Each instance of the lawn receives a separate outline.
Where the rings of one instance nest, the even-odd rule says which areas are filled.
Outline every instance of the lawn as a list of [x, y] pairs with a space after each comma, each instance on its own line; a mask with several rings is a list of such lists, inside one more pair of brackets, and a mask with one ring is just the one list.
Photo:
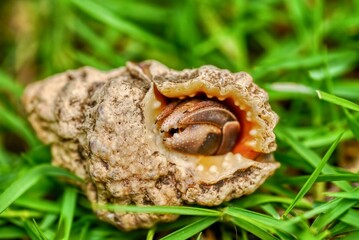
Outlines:
[[[0, 233], [0, 239], [185, 239], [274, 239], [359, 239], [359, 62], [359, 1], [289, 0], [239, 0], [127, 1], [73, 0], [51, 1], [4, 0], [0, 5]], [[193, 68], [209, 64], [235, 72], [246, 71], [252, 75], [255, 82], [269, 93], [271, 106], [279, 115], [280, 121], [275, 130], [278, 148], [274, 155], [282, 167], [254, 193], [213, 208], [193, 207], [151, 207], [121, 206], [119, 210], [138, 212], [173, 213], [182, 215], [176, 222], [156, 225], [153, 229], [123, 232], [97, 219], [84, 195], [75, 187], [62, 179], [75, 177], [65, 170], [51, 166], [51, 155], [48, 147], [40, 143], [27, 120], [20, 99], [26, 84], [66, 70], [88, 65], [104, 71], [122, 66], [128, 61], [141, 61], [147, 59], [155, 59], [174, 69]]]

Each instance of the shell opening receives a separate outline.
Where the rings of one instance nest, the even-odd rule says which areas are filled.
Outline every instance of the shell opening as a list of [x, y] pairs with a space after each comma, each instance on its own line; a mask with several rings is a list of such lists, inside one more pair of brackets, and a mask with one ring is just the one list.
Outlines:
[[[247, 108], [238, 101], [234, 101], [231, 97], [220, 96], [216, 96], [200, 92], [186, 96], [180, 96], [177, 98], [170, 98], [163, 96], [155, 87], [156, 105], [157, 112], [156, 121], [157, 127], [159, 128], [165, 145], [178, 151], [191, 154], [212, 155], [222, 155], [229, 152], [238, 153], [250, 159], [255, 159], [260, 154], [255, 151], [256, 139], [258, 132], [256, 124], [251, 121], [250, 117], [252, 114]], [[183, 114], [183, 105], [192, 101], [196, 104], [203, 105], [202, 101], [215, 105], [204, 110], [198, 107], [200, 114], [196, 117], [200, 119], [202, 125], [201, 129], [196, 129], [191, 125], [178, 124]], [[213, 121], [209, 123], [203, 119], [204, 114], [208, 117], [214, 117], [212, 113], [217, 113], [215, 108], [225, 109], [228, 119], [234, 121], [228, 121], [230, 124], [220, 126], [221, 138], [217, 137], [216, 130], [212, 126], [218, 127]], [[207, 144], [211, 144], [215, 146], [211, 151], [197, 151], [205, 143], [207, 138]], [[220, 148], [217, 143], [222, 142], [229, 138], [231, 143], [225, 145], [227, 147]], [[190, 130], [196, 135], [195, 139], [188, 136]], [[190, 125], [192, 127], [186, 131], [185, 127]], [[179, 133], [183, 133], [183, 138], [181, 138]], [[184, 143], [184, 147], [181, 146], [180, 142]], [[229, 118], [233, 115], [233, 119]], [[189, 106], [193, 108], [197, 107]]]
[[[154, 84], [151, 89], [148, 93], [143, 101], [145, 105], [144, 110], [146, 125], [149, 130], [146, 134], [150, 142], [168, 159], [176, 164], [185, 168], [190, 168], [201, 181], [208, 184], [216, 182], [228, 176], [238, 170], [247, 168], [255, 164], [254, 159], [258, 159], [264, 155], [256, 152], [250, 142], [254, 140], [260, 131], [254, 123], [247, 121], [246, 117], [246, 111], [247, 107], [241, 102], [232, 100], [231, 96], [220, 98], [215, 94], [211, 95], [200, 92], [186, 96], [181, 96], [169, 97], [165, 96], [159, 92]], [[179, 151], [174, 151], [166, 146], [163, 140], [163, 136], [167, 134], [174, 136], [178, 136], [178, 129], [171, 130], [166, 133], [162, 132], [159, 126], [162, 120], [158, 118], [169, 105], [173, 104], [177, 101], [182, 102], [190, 99], [212, 100], [220, 104], [225, 106], [239, 123], [240, 129], [238, 135], [232, 148], [224, 153], [220, 154], [190, 154]]]

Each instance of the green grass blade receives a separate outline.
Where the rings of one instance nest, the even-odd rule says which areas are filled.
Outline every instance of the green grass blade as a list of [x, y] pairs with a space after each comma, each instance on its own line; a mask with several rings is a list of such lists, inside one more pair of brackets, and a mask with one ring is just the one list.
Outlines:
[[343, 240], [355, 240], [359, 239], [359, 230], [358, 230], [351, 232], [346, 236], [341, 239]]
[[31, 187], [39, 181], [41, 177], [46, 176], [60, 176], [68, 178], [78, 181], [80, 180], [72, 174], [65, 170], [60, 168], [55, 167], [50, 165], [45, 164], [41, 165], [35, 167], [31, 169], [23, 176], [19, 179], [12, 183], [0, 196], [0, 214], [15, 201], [19, 197]]
[[77, 196], [77, 190], [74, 188], [66, 188], [63, 199], [60, 217], [57, 234], [55, 238], [56, 239], [69, 239], [73, 218], [75, 211], [76, 202]]
[[323, 92], [319, 90], [316, 91], [319, 99], [335, 104], [355, 111], [359, 111], [359, 105], [354, 103], [350, 101], [325, 92]]
[[359, 229], [359, 220], [358, 222], [359, 217], [359, 213], [358, 211], [353, 209], [350, 209], [339, 219], [343, 222], [347, 224], [355, 227]]
[[7, 209], [1, 213], [0, 217], [3, 218], [25, 218], [23, 219], [30, 218], [34, 218], [41, 217], [42, 215], [42, 213], [38, 211], [28, 210], [14, 210], [9, 208]]
[[206, 217], [184, 227], [160, 239], [163, 240], [184, 240], [189, 238], [200, 232], [210, 226], [214, 223], [218, 221], [218, 218], [208, 217]]
[[[302, 142], [306, 147], [313, 148], [317, 148], [330, 146], [330, 144], [334, 141], [335, 141], [337, 135], [343, 132], [343, 128], [341, 128], [337, 130], [329, 130], [329, 132], [325, 133], [324, 133], [320, 136], [316, 136], [310, 137], [306, 139]], [[342, 141], [351, 139], [353, 138], [353, 134], [351, 130], [349, 128], [348, 130], [344, 130], [344, 134], [342, 138]]]
[[260, 206], [262, 210], [266, 213], [270, 214], [274, 219], [280, 219], [280, 216], [277, 210], [272, 204], [264, 204]]
[[258, 213], [254, 212], [244, 209], [232, 207], [229, 207], [224, 210], [224, 213], [236, 218], [244, 220], [250, 222], [255, 225], [258, 226], [263, 226], [260, 228], [269, 230], [270, 231], [278, 230], [289, 233], [293, 233], [296, 230], [294, 225], [290, 225], [285, 223], [284, 221], [273, 218], [273, 217]]
[[359, 192], [326, 192], [328, 193], [323, 193], [327, 196], [341, 198], [355, 199], [359, 200]]
[[234, 224], [247, 231], [253, 234], [261, 239], [275, 240], [278, 239], [270, 234], [259, 227], [243, 219], [242, 219], [234, 217], [231, 220]]
[[[242, 198], [231, 203], [228, 205], [243, 208], [248, 208], [256, 206], [267, 203], [279, 203], [290, 204], [292, 200], [293, 199], [277, 196], [268, 195], [262, 194], [254, 194]], [[308, 201], [304, 200], [298, 202], [298, 207], [307, 208], [311, 208], [312, 206]]]
[[60, 212], [60, 206], [56, 202], [45, 200], [40, 198], [32, 197], [34, 198], [26, 197], [19, 197], [14, 203], [14, 205], [28, 209], [34, 209], [34, 210], [46, 212], [55, 214]]
[[[349, 174], [351, 173], [345, 174], [341, 174], [337, 173], [339, 174], [323, 174], [318, 176], [316, 180], [316, 182], [329, 182], [342, 181], [346, 181], [359, 182], [359, 175], [357, 174]], [[299, 176], [297, 177], [292, 177], [284, 178], [279, 180], [275, 180], [278, 181], [279, 183], [294, 184], [301, 184], [306, 182], [310, 176]]]
[[173, 48], [168, 43], [151, 34], [132, 23], [120, 18], [119, 16], [114, 14], [109, 10], [97, 3], [92, 1], [88, 1], [84, 2], [79, 0], [72, 0], [71, 2], [77, 6], [80, 9], [94, 18], [110, 26], [119, 31], [129, 35], [138, 40], [144, 41], [154, 46], [162, 48]]
[[26, 235], [24, 231], [20, 227], [10, 226], [3, 226], [3, 224], [0, 228], [0, 239], [6, 239], [4, 240], [15, 239], [26, 239]]
[[156, 228], [154, 227], [155, 228], [151, 228], [148, 232], [146, 238], [146, 240], [153, 240], [154, 238], [154, 236], [156, 232]]
[[129, 18], [148, 23], [149, 22], [154, 23], [158, 22], [159, 23], [163, 23], [163, 19], [166, 19], [170, 13], [167, 8], [160, 4], [156, 4], [146, 1], [147, 2], [131, 1], [121, 1], [121, 5], [117, 0], [108, 0], [105, 2], [101, 2], [102, 5], [106, 5], [112, 9], [119, 15]]
[[42, 239], [48, 239], [45, 235], [44, 233], [40, 228], [37, 223], [35, 219], [33, 219], [33, 223], [34, 227], [38, 234], [41, 238]]
[[346, 109], [344, 109], [344, 112], [346, 116], [349, 126], [356, 139], [359, 140], [359, 123], [350, 112]]
[[341, 82], [336, 82], [333, 87], [333, 94], [347, 99], [355, 100], [359, 100], [359, 94], [358, 96], [359, 89], [359, 85], [358, 81], [339, 81]]
[[4, 71], [0, 70], [0, 91], [5, 91], [17, 97], [18, 98], [22, 95], [23, 89], [23, 87], [15, 81], [10, 78]]
[[314, 183], [316, 178], [317, 178], [327, 162], [329, 158], [333, 152], [336, 148], [343, 134], [340, 134], [337, 138], [336, 140], [331, 146], [314, 171], [310, 177], [303, 186], [292, 202], [286, 210], [283, 216], [287, 216], [291, 210], [292, 210], [299, 200], [303, 198], [305, 194], [309, 191]]
[[47, 238], [46, 237], [37, 224], [35, 220], [31, 221], [27, 220], [25, 222], [25, 228], [27, 232], [33, 240], [34, 239], [43, 240], [47, 240]]
[[335, 220], [339, 218], [339, 216], [346, 212], [347, 211], [351, 208], [358, 204], [358, 200], [346, 199], [341, 199], [335, 206], [327, 211], [323, 214], [318, 217], [314, 222], [311, 227], [314, 231], [318, 231], [321, 230], [327, 225]]
[[[334, 207], [329, 209], [323, 214], [318, 217], [317, 218], [312, 225], [311, 228], [315, 230], [315, 231], [320, 230], [330, 223], [336, 219], [341, 215], [357, 204], [358, 204], [359, 201], [356, 199], [340, 199], [335, 205]], [[351, 193], [358, 194], [359, 192], [359, 188], [347, 193]]]
[[[273, 58], [259, 62], [254, 70], [253, 74], [254, 79], [260, 78], [270, 73], [274, 74], [273, 73], [277, 71], [290, 70], [306, 68], [312, 68], [316, 66], [320, 66], [323, 62], [323, 58], [327, 58], [329, 62], [334, 62], [343, 59], [349, 58], [353, 58], [357, 55], [351, 51], [338, 51], [325, 54], [321, 53], [314, 55], [308, 56], [304, 56], [306, 57], [296, 55], [292, 56], [285, 53], [281, 56], [277, 58], [273, 59]], [[289, 47], [292, 48], [292, 46]]]
[[[287, 143], [296, 152], [313, 167], [317, 167], [321, 160], [319, 156], [314, 152], [310, 149], [305, 146], [299, 141], [285, 128], [281, 127], [277, 127], [276, 130], [277, 137], [281, 139], [282, 141]], [[352, 188], [350, 184], [346, 182], [335, 182], [334, 184], [340, 188], [346, 191], [350, 191]], [[328, 165], [323, 166], [323, 173], [328, 174], [336, 174], [337, 172], [335, 169]]]
[[335, 226], [331, 228], [330, 231], [332, 235], [333, 236], [340, 235], [344, 236], [344, 234], [348, 234], [346, 233], [351, 232], [353, 231], [353, 227], [347, 225], [346, 223], [342, 222], [338, 222], [338, 223], [334, 225]]
[[302, 214], [295, 217], [289, 220], [288, 221], [289, 224], [295, 224], [302, 221], [304, 219], [309, 219], [313, 217], [322, 213], [326, 213], [334, 209], [335, 210], [337, 206], [341, 204], [342, 200], [348, 200], [355, 203], [358, 200], [345, 199], [341, 199], [337, 198], [321, 205], [317, 205], [316, 207], [311, 210], [307, 211]]
[[0, 107], [0, 126], [1, 126], [10, 130], [15, 133], [19, 136], [23, 138], [31, 147], [34, 147], [40, 144], [40, 143], [31, 130], [29, 126], [25, 120], [21, 117], [1, 106]]
[[[320, 157], [314, 152], [308, 148], [306, 147], [291, 134], [289, 130], [283, 127], [278, 126], [276, 129], [276, 133], [277, 137], [287, 144], [305, 160], [313, 167], [315, 168], [318, 164], [320, 161]], [[323, 168], [328, 170], [329, 171], [328, 167]], [[335, 171], [331, 171], [331, 173], [335, 173]]]
[[168, 214], [188, 215], [201, 216], [215, 217], [219, 217], [223, 214], [219, 211], [214, 210], [210, 209], [193, 207], [181, 206], [135, 206], [127, 205], [129, 206], [123, 205], [107, 205], [103, 206], [97, 206], [98, 208], [103, 209], [107, 209], [112, 211], [121, 212], [128, 212], [145, 213]]
[[84, 240], [88, 239], [87, 236], [89, 229], [90, 226], [90, 222], [85, 222], [87, 223], [84, 223], [81, 229], [79, 236], [79, 240]]

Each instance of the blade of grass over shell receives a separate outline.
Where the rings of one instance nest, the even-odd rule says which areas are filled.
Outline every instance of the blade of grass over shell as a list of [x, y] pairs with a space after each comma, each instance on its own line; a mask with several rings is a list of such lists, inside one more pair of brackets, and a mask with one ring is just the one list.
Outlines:
[[355, 111], [359, 111], [359, 105], [354, 103], [350, 101], [336, 96], [319, 90], [316, 91], [319, 99], [335, 104]]
[[77, 191], [76, 189], [71, 187], [67, 187], [64, 193], [61, 211], [59, 223], [57, 233], [55, 239], [69, 239], [74, 214], [77, 196]]
[[97, 208], [101, 209], [105, 209], [118, 212], [127, 212], [146, 213], [167, 214], [190, 215], [199, 216], [218, 217], [222, 215], [223, 214], [219, 211], [214, 210], [210, 209], [194, 207], [180, 206], [147, 206], [115, 205], [101, 205], [103, 206], [98, 205]]
[[210, 226], [214, 223], [218, 221], [218, 218], [210, 217], [205, 217], [176, 231], [160, 239], [163, 240], [184, 240], [189, 238], [200, 232]]
[[292, 210], [299, 200], [303, 198], [305, 194], [309, 191], [314, 183], [316, 178], [318, 177], [325, 165], [336, 148], [343, 134], [340, 134], [321, 160], [316, 168], [312, 174], [308, 179], [299, 192], [293, 200], [293, 201], [286, 210], [284, 214], [283, 215], [284, 217], [288, 215], [291, 210]]
[[[297, 153], [313, 167], [316, 168], [320, 162], [321, 160], [319, 156], [313, 151], [310, 149], [306, 147], [298, 140], [284, 127], [277, 127], [276, 130], [277, 137], [281, 139], [282, 141], [286, 143]], [[334, 182], [335, 185], [344, 190], [347, 191], [351, 190], [352, 188], [350, 184], [346, 182], [342, 181], [338, 182]], [[334, 168], [328, 165], [324, 165], [323, 170], [322, 168], [323, 173], [328, 174], [336, 174], [337, 172]]]
[[25, 175], [18, 179], [14, 182], [7, 188], [5, 190], [0, 196], [0, 214], [11, 204], [19, 197], [31, 187], [37, 183], [41, 178], [41, 177], [48, 176], [66, 177], [79, 182], [80, 179], [67, 171], [63, 169], [52, 166], [47, 164], [42, 164], [44, 165], [39, 165], [29, 170]]

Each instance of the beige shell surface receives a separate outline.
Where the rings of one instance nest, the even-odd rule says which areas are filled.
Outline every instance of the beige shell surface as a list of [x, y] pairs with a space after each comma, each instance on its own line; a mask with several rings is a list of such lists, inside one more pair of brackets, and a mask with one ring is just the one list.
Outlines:
[[[47, 144], [51, 144], [54, 164], [70, 170], [85, 180], [83, 188], [91, 202], [99, 204], [140, 205], [175, 205], [196, 204], [208, 206], [214, 206], [254, 191], [279, 167], [270, 154], [276, 147], [273, 129], [278, 120], [277, 115], [270, 110], [267, 94], [253, 83], [251, 77], [245, 73], [233, 73], [210, 66], [206, 66], [192, 70], [174, 71], [155, 61], [147, 61], [139, 64], [129, 63], [124, 67], [107, 72], [103, 72], [87, 67], [53, 76], [43, 81], [32, 84], [26, 89], [23, 99], [30, 121], [41, 140]], [[252, 159], [239, 151], [218, 156], [201, 156], [185, 154], [168, 149], [163, 144], [155, 122], [156, 117], [166, 103], [165, 99], [193, 97], [197, 94], [205, 94], [208, 98], [212, 97], [229, 102], [237, 108], [239, 113], [251, 113], [245, 117], [250, 127], [243, 129], [248, 132], [241, 137], [239, 145], [246, 145], [256, 153], [256, 158]], [[174, 220], [177, 216], [169, 215], [118, 213], [102, 210], [95, 210], [100, 218], [126, 230], [152, 226], [157, 222]]]

